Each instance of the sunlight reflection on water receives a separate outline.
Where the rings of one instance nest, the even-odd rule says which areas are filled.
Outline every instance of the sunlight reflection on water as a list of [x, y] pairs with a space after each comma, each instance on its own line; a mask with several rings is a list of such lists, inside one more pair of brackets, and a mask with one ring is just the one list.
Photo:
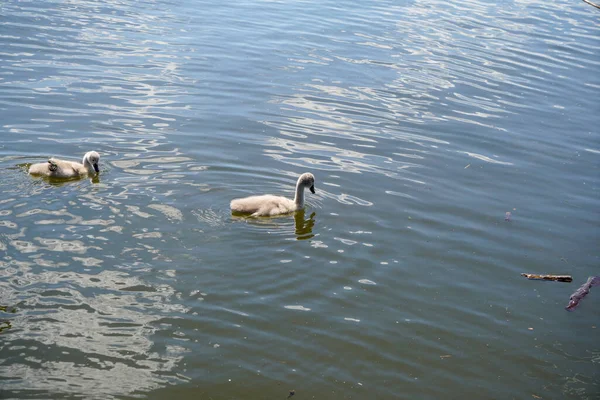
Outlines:
[[[0, 109], [3, 113], [0, 146], [0, 374], [3, 390], [13, 397], [186, 397], [277, 398], [283, 384], [297, 387], [304, 397], [391, 398], [401, 392], [408, 398], [459, 397], [474, 387], [482, 397], [593, 397], [598, 374], [594, 369], [593, 298], [573, 316], [554, 309], [572, 291], [566, 286], [535, 285], [518, 280], [520, 269], [560, 269], [580, 276], [592, 274], [596, 260], [598, 146], [596, 142], [599, 36], [594, 14], [587, 4], [520, 0], [501, 5], [482, 2], [368, 2], [348, 4], [266, 1], [230, 4], [160, 1], [85, 1], [9, 2], [4, 4], [0, 35]], [[295, 178], [306, 170], [315, 173], [317, 193], [307, 196], [307, 209], [278, 218], [243, 218], [230, 214], [229, 200], [256, 192], [292, 196]], [[71, 159], [93, 148], [102, 154], [101, 174], [95, 179], [63, 181], [29, 178], [26, 166], [52, 155]], [[509, 224], [503, 219], [508, 209], [513, 217]]]

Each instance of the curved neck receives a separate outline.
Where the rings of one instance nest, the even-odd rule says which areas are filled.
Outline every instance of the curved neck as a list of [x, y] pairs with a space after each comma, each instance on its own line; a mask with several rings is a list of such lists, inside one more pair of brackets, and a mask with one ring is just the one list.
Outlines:
[[95, 172], [94, 168], [92, 164], [86, 156], [84, 156], [83, 159], [82, 163], [84, 167], [88, 172], [88, 174], [94, 174]]
[[302, 185], [299, 180], [296, 186], [295, 196], [294, 199], [294, 203], [296, 204], [297, 208], [303, 208], [304, 206], [304, 185]]

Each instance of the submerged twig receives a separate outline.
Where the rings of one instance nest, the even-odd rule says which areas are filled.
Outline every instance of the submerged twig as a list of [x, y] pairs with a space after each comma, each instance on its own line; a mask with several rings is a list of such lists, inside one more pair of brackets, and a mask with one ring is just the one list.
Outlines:
[[590, 5], [599, 9], [600, 9], [600, 6], [588, 0], [582, 0], [586, 3]]
[[596, 276], [594, 277], [589, 277], [587, 281], [571, 295], [570, 300], [568, 306], [564, 308], [569, 311], [573, 310], [586, 295], [590, 292], [590, 288], [594, 286], [600, 286], [600, 276]]

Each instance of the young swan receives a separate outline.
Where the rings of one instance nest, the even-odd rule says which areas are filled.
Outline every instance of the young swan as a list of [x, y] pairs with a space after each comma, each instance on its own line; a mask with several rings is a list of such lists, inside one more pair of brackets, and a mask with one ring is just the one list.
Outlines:
[[293, 212], [304, 207], [304, 192], [305, 188], [309, 188], [312, 193], [315, 193], [314, 185], [315, 179], [311, 173], [304, 173], [299, 178], [297, 182], [295, 196], [294, 200], [289, 199], [281, 196], [268, 195], [254, 196], [232, 200], [230, 204], [231, 211], [237, 213], [245, 213], [255, 217], [262, 216], [274, 216]]
[[98, 164], [100, 157], [98, 153], [94, 151], [90, 151], [85, 154], [83, 158], [82, 164], [75, 162], [62, 160], [54, 158], [49, 159], [46, 163], [40, 163], [31, 165], [28, 172], [32, 175], [38, 175], [59, 178], [68, 178], [81, 177], [87, 175], [95, 175], [99, 173], [99, 169]]

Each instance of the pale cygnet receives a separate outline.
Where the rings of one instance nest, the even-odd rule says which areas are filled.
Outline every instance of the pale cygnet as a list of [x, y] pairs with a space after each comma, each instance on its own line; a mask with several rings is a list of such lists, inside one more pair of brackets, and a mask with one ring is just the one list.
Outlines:
[[240, 213], [251, 214], [251, 216], [272, 216], [290, 213], [303, 208], [304, 206], [304, 192], [305, 188], [309, 188], [312, 193], [315, 193], [314, 185], [315, 179], [312, 173], [303, 173], [298, 180], [296, 186], [295, 196], [293, 200], [287, 198], [282, 196], [267, 195], [253, 196], [242, 198], [232, 200], [230, 204], [231, 211], [235, 213]]
[[31, 165], [28, 172], [32, 175], [38, 175], [59, 178], [71, 178], [80, 177], [88, 175], [95, 175], [99, 173], [98, 163], [101, 155], [94, 151], [90, 151], [85, 154], [82, 161], [82, 164], [75, 162], [51, 158], [45, 163], [40, 163]]

